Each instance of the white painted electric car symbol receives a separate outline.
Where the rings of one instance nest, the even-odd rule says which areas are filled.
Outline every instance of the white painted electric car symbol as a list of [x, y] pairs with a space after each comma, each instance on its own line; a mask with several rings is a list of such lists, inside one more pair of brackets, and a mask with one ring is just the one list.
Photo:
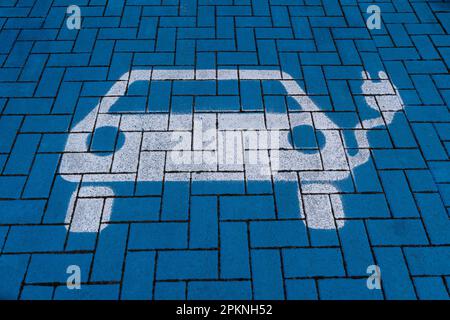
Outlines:
[[[384, 72], [379, 72], [377, 81], [372, 81], [364, 71], [361, 76], [361, 95], [378, 116], [357, 122], [354, 129], [358, 129], [357, 148], [350, 153], [343, 144], [339, 126], [328, 116], [334, 111], [322, 110], [289, 74], [278, 70], [245, 69], [194, 70], [171, 68], [156, 68], [128, 71], [110, 89], [97, 105], [80, 121], [73, 126], [69, 134], [59, 171], [64, 180], [80, 185], [72, 194], [66, 215], [66, 224], [70, 232], [99, 232], [101, 222], [108, 222], [111, 215], [113, 203], [96, 209], [79, 200], [85, 198], [112, 197], [116, 195], [114, 185], [125, 183], [134, 185], [135, 181], [152, 183], [163, 181], [165, 172], [178, 172], [195, 175], [196, 179], [226, 183], [238, 179], [257, 182], [277, 180], [296, 183], [300, 179], [303, 191], [297, 190], [297, 201], [301, 201], [302, 194], [332, 194], [334, 214], [324, 214], [322, 209], [298, 214], [298, 218], [306, 218], [307, 227], [315, 229], [335, 229], [343, 226], [344, 210], [340, 199], [338, 183], [351, 177], [353, 170], [368, 161], [370, 155], [367, 130], [390, 123], [392, 117], [382, 116], [376, 98], [383, 97], [384, 101], [391, 101], [389, 111], [403, 109], [403, 104], [396, 89], [391, 83]], [[139, 99], [127, 96], [127, 91], [133, 84], [157, 81], [192, 83], [199, 81], [218, 83], [222, 81], [234, 81], [238, 84], [240, 80], [272, 81], [282, 86], [289, 98], [295, 99], [301, 108], [301, 113], [264, 110], [246, 111], [211, 110], [191, 111], [150, 112], [144, 107], [133, 111], [134, 105], [143, 104]], [[322, 141], [322, 146], [309, 150], [298, 150], [289, 136], [290, 129], [311, 127]], [[94, 149], [94, 141], [97, 133], [101, 136], [114, 138], [109, 149]], [[229, 140], [228, 133], [231, 137], [234, 153], [224, 147]], [[242, 137], [240, 143], [236, 136]], [[251, 144], [256, 138], [257, 144]]]

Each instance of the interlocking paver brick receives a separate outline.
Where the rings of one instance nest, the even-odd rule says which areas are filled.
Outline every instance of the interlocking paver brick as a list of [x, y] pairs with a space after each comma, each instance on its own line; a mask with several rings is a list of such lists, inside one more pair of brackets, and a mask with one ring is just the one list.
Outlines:
[[132, 224], [130, 230], [130, 237], [128, 245], [130, 249], [153, 249], [176, 248], [180, 249], [187, 247], [187, 242], [188, 232], [186, 223], [149, 223], [147, 224]]
[[445, 284], [442, 278], [434, 277], [415, 277], [414, 280], [415, 287], [417, 291], [418, 297], [423, 300], [448, 300], [448, 294], [446, 289]]
[[449, 273], [450, 266], [449, 268], [448, 262], [450, 251], [448, 247], [422, 247], [424, 248], [416, 247], [416, 248], [413, 247], [409, 248], [405, 248], [405, 255], [409, 265], [412, 275], [445, 275]]
[[382, 247], [378, 248], [374, 248], [375, 256], [377, 260], [377, 263], [383, 273], [382, 278], [382, 283], [383, 291], [387, 299], [415, 299], [416, 297], [413, 284], [406, 264], [401, 249], [397, 247]]
[[193, 281], [188, 283], [188, 295], [187, 299], [198, 300], [228, 300], [232, 299], [243, 300], [250, 300], [252, 296], [251, 295], [251, 285], [250, 281]]
[[[25, 282], [32, 284], [35, 283], [50, 283], [57, 282], [66, 284], [67, 278], [67, 268], [72, 265], [77, 265], [80, 269], [81, 282], [85, 282], [88, 280], [90, 264], [92, 259], [92, 254], [65, 254], [36, 254], [32, 255]], [[64, 285], [63, 290], [70, 290]]]
[[128, 252], [127, 255], [122, 288], [121, 298], [124, 299], [143, 300], [152, 298], [152, 292], [154, 279], [155, 257], [155, 252]]
[[161, 280], [173, 280], [177, 279], [181, 280], [196, 279], [218, 279], [218, 273], [217, 258], [218, 254], [216, 250], [175, 250], [173, 251], [163, 251], [159, 253], [157, 264], [156, 279]]
[[282, 253], [285, 275], [287, 278], [294, 277], [327, 276], [343, 276], [345, 272], [341, 253], [339, 249], [325, 248], [306, 248], [302, 249], [283, 249]]
[[[203, 1], [191, 0], [77, 1], [81, 11], [81, 30], [67, 29], [67, 1], [35, 1], [3, 1], [0, 10], [0, 251], [1, 296], [10, 299], [401, 299], [449, 299], [450, 193], [450, 115], [449, 111], [450, 21], [445, 1], [311, 1], [277, 0]], [[279, 132], [279, 147], [258, 147], [258, 155], [270, 169], [262, 175], [259, 165], [250, 164], [253, 130], [260, 143], [267, 130]], [[221, 163], [219, 146], [226, 132], [232, 132], [241, 163]], [[68, 265], [80, 265], [82, 280], [80, 291], [66, 288]], [[381, 7], [381, 28], [371, 30], [366, 26], [369, 4]], [[382, 290], [367, 288], [368, 266], [380, 266]], [[179, 164], [182, 154], [191, 159], [215, 159], [209, 163]], [[212, 141], [199, 141], [198, 120], [202, 120], [202, 133]]]
[[254, 299], [266, 299], [279, 300], [284, 299], [283, 278], [281, 266], [281, 254], [279, 250], [251, 250], [253, 288]]
[[349, 300], [376, 300], [383, 299], [383, 296], [380, 290], [367, 290], [365, 283], [367, 279], [323, 279], [318, 281], [318, 286], [320, 294], [322, 299], [331, 300], [337, 299], [338, 300], [344, 299]]
[[55, 290], [54, 299], [57, 300], [117, 300], [119, 297], [119, 285], [115, 284], [98, 285], [92, 284], [83, 285], [83, 289], [77, 290], [71, 290], [64, 286], [58, 286]]

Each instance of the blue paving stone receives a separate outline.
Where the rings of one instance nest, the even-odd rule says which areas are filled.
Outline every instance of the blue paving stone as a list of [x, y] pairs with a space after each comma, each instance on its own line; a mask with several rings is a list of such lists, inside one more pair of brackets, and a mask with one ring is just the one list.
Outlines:
[[383, 290], [387, 299], [393, 300], [404, 299], [414, 299], [416, 298], [413, 285], [410, 278], [407, 266], [402, 253], [401, 249], [396, 247], [390, 248], [384, 247], [386, 248], [374, 248], [377, 264], [380, 268]]
[[366, 283], [367, 279], [323, 279], [318, 281], [318, 285], [320, 294], [322, 299], [327, 300], [378, 300], [383, 299], [383, 296], [381, 290], [374, 289], [372, 290], [368, 289]]
[[0, 295], [3, 300], [13, 300], [18, 299], [20, 288], [26, 272], [29, 259], [29, 255], [2, 255], [0, 258], [0, 277], [2, 285], [0, 288]]
[[[26, 181], [26, 177], [24, 176], [0, 176], [0, 198], [4, 199], [19, 198]], [[1, 201], [0, 203], [0, 208], [4, 206]]]
[[218, 231], [219, 227], [218, 218], [218, 210], [217, 206], [218, 202], [216, 197], [191, 197], [191, 204], [190, 218], [189, 231], [189, 248], [218, 248]]
[[389, 150], [374, 150], [374, 155], [375, 163], [379, 169], [422, 169], [426, 167], [425, 163], [421, 155], [420, 151], [416, 149], [412, 150], [394, 149]]
[[343, 204], [346, 216], [350, 218], [383, 217], [389, 217], [390, 215], [389, 211], [384, 195], [380, 194], [345, 194], [341, 196], [341, 200]]
[[22, 117], [16, 116], [2, 116], [0, 119], [0, 130], [2, 131], [2, 135], [0, 137], [0, 152], [9, 152], [14, 142], [16, 135], [22, 121]]
[[67, 211], [68, 205], [73, 194], [76, 190], [78, 184], [69, 182], [62, 177], [58, 175], [55, 179], [54, 185], [49, 199], [47, 205], [43, 221], [46, 223], [63, 223], [65, 220], [65, 216]]
[[[65, 1], [24, 1], [2, 1], [0, 24], [0, 148], [0, 268], [3, 274], [0, 296], [10, 299], [240, 299], [261, 298], [286, 299], [449, 299], [448, 247], [450, 243], [450, 182], [448, 157], [450, 149], [449, 15], [440, 3], [408, 0], [377, 2], [383, 12], [381, 30], [368, 30], [366, 24], [368, 3], [353, 1], [225, 1], [172, 0], [158, 1], [78, 1], [83, 13], [81, 31], [66, 28]], [[261, 115], [267, 128], [282, 127], [280, 145], [290, 155], [300, 149], [299, 158], [285, 159], [288, 164], [307, 166], [314, 151], [325, 163], [343, 162], [339, 171], [320, 170], [313, 173], [330, 177], [346, 174], [346, 179], [334, 181], [327, 189], [311, 190], [297, 170], [286, 170], [262, 181], [245, 174], [243, 181], [198, 181], [194, 172], [170, 172], [184, 178], [174, 181], [162, 172], [159, 181], [141, 181], [131, 169], [125, 182], [114, 183], [118, 160], [131, 163], [143, 155], [114, 153], [124, 142], [116, 125], [109, 131], [93, 130], [97, 117], [95, 106], [120, 96], [110, 110], [119, 120], [120, 131], [170, 132], [174, 129], [192, 133], [192, 113], [206, 112], [221, 127], [219, 113]], [[79, 186], [112, 187], [110, 194], [89, 194], [111, 209], [111, 217], [103, 216], [104, 228], [98, 233], [67, 231], [67, 226]], [[59, 165], [66, 147], [75, 153], [88, 144], [92, 150], [105, 150], [115, 164], [99, 175], [61, 175]], [[304, 209], [303, 198], [317, 192], [330, 199], [338, 230], [303, 224], [315, 214]], [[83, 290], [68, 290], [65, 285], [68, 263], [82, 266]], [[373, 264], [381, 266], [383, 290], [366, 289], [367, 267]], [[320, 132], [333, 129], [346, 153], [333, 152]], [[184, 80], [147, 79], [162, 67]], [[85, 160], [88, 168], [106, 159]], [[231, 125], [250, 125], [237, 120]], [[86, 179], [102, 180], [89, 184]]]
[[60, 226], [53, 226], [38, 225], [34, 226], [15, 226], [11, 227], [4, 249], [5, 252], [43, 252], [60, 251], [63, 249], [66, 236], [64, 227]]
[[174, 251], [163, 251], [159, 253], [157, 264], [156, 279], [161, 280], [177, 280], [200, 279], [217, 279], [218, 275], [218, 256], [217, 251], [201, 250], [186, 250], [182, 251], [176, 250]]
[[227, 282], [213, 281], [204, 282], [198, 281], [194, 281], [188, 283], [188, 299], [199, 300], [251, 300], [251, 283], [248, 281], [225, 281]]
[[196, 180], [192, 182], [192, 194], [197, 195], [203, 195], [201, 194], [210, 195], [215, 194], [219, 195], [228, 194], [245, 194], [245, 181], [241, 180], [231, 181], [225, 183], [222, 181], [206, 181]]
[[409, 170], [406, 172], [409, 183], [413, 192], [418, 192], [437, 191], [437, 188], [432, 176], [429, 170]]
[[30, 173], [24, 192], [24, 197], [31, 198], [45, 198], [49, 196], [53, 181], [54, 176], [59, 159], [59, 155], [55, 154], [41, 154], [37, 155]]
[[57, 92], [64, 74], [64, 68], [48, 68], [44, 70], [42, 75], [38, 86], [36, 91], [35, 96], [40, 97], [55, 97], [57, 94]]
[[125, 255], [125, 251], [128, 232], [128, 225], [109, 225], [100, 233], [94, 259], [91, 276], [91, 281], [120, 281], [122, 274], [122, 266]]
[[368, 231], [372, 245], [418, 245], [427, 244], [428, 242], [424, 229], [420, 220], [398, 219], [391, 219], [387, 220], [372, 220], [367, 223]]
[[445, 284], [442, 278], [434, 277], [415, 277], [414, 280], [415, 287], [417, 291], [419, 299], [424, 300], [449, 300], [449, 295], [446, 289]]
[[364, 166], [360, 166], [354, 169], [353, 176], [357, 191], [362, 192], [381, 192], [382, 190], [380, 182], [377, 173], [372, 157], [370, 157], [367, 162]]
[[449, 232], [450, 228], [450, 224], [447, 213], [441, 199], [438, 194], [431, 193], [429, 194], [417, 194], [417, 200], [425, 228], [432, 244], [448, 244], [450, 237]]
[[157, 197], [140, 197], [138, 198], [117, 198], [113, 199], [113, 201], [111, 221], [121, 222], [126, 221], [147, 221], [151, 220], [153, 221], [158, 220], [160, 209], [160, 205], [161, 199]]
[[0, 246], [2, 249], [5, 242], [8, 231], [9, 228], [4, 226], [2, 227], [0, 227]]
[[9, 159], [7, 163], [5, 168], [4, 173], [11, 174], [27, 174], [32, 164], [38, 145], [40, 139], [40, 135], [20, 134], [22, 135], [18, 135]]
[[51, 300], [53, 295], [54, 289], [54, 287], [50, 286], [35, 286], [27, 285], [29, 286], [24, 286], [20, 298], [22, 300]]
[[186, 299], [186, 282], [157, 282], [155, 286], [155, 300], [181, 300]]
[[317, 300], [318, 298], [316, 286], [313, 280], [306, 279], [298, 280], [295, 279], [285, 280], [286, 287], [287, 299], [292, 300]]
[[273, 198], [269, 196], [247, 196], [243, 197], [235, 196], [224, 196], [220, 198], [220, 215], [221, 219], [245, 220], [250, 219], [269, 219], [275, 217]]
[[305, 224], [303, 221], [295, 220], [297, 221], [272, 221], [250, 222], [250, 243], [252, 247], [278, 247], [301, 246], [306, 246], [308, 243]]
[[[92, 254], [34, 254], [31, 259], [26, 278], [26, 282], [31, 284], [36, 283], [49, 283], [56, 282], [65, 284], [70, 275], [67, 272], [69, 266], [78, 266], [80, 269], [81, 282], [87, 282], [89, 275], [89, 269], [92, 258]], [[64, 289], [69, 290], [65, 285], [64, 284]]]
[[81, 83], [69, 82], [71, 83], [63, 82], [60, 88], [54, 105], [52, 109], [53, 113], [73, 113], [79, 96], [82, 85]]
[[188, 182], [176, 181], [175, 182], [169, 181], [164, 182], [164, 194], [162, 200], [162, 212], [161, 214], [162, 220], [186, 220], [188, 216], [189, 206], [189, 190], [190, 186]]
[[274, 189], [276, 202], [277, 213], [278, 219], [282, 219], [299, 218], [301, 215], [301, 203], [298, 201], [291, 201], [291, 199], [295, 199], [298, 195], [299, 186], [297, 181], [291, 182], [281, 181], [275, 181], [274, 185]]
[[390, 209], [394, 217], [418, 217], [419, 213], [416, 207], [413, 196], [410, 191], [408, 185], [405, 175], [401, 172], [397, 171], [381, 171], [380, 174], [386, 196], [389, 203]]
[[261, 300], [280, 300], [284, 299], [283, 278], [281, 270], [281, 255], [279, 250], [251, 250], [252, 266], [252, 274], [254, 298]]
[[127, 254], [122, 288], [121, 299], [144, 300], [152, 299], [153, 286], [155, 267], [155, 252], [128, 252]]
[[416, 144], [412, 130], [411, 130], [406, 117], [402, 113], [397, 113], [392, 124], [390, 125], [388, 129], [394, 144], [394, 146], [399, 148], [406, 147], [415, 147]]
[[450, 249], [447, 247], [425, 247], [421, 248], [419, 247], [415, 248], [411, 247], [412, 248], [405, 248], [405, 255], [412, 275], [445, 275], [449, 273], [450, 267], [448, 263], [450, 255]]
[[130, 237], [128, 247], [131, 249], [154, 249], [177, 248], [179, 249], [187, 247], [188, 232], [186, 223], [147, 223], [143, 224], [132, 224], [130, 230]]
[[446, 183], [450, 182], [450, 161], [446, 161], [442, 162], [429, 162], [428, 165], [429, 163], [430, 170], [434, 178], [437, 183]]
[[342, 276], [345, 274], [343, 264], [342, 257], [339, 249], [323, 248], [316, 248], [312, 249], [284, 249], [282, 253], [283, 257], [283, 263], [286, 277], [324, 276]]
[[350, 276], [359, 276], [366, 275], [367, 266], [372, 265], [374, 260], [372, 254], [371, 249], [365, 227], [363, 222], [355, 220], [356, 221], [347, 221], [344, 227], [339, 230], [340, 239], [342, 244], [342, 249], [347, 271]]
[[242, 222], [220, 222], [220, 277], [225, 279], [232, 278], [250, 278], [250, 255], [248, 241], [248, 234], [247, 225]]
[[[7, 223], [12, 224], [26, 224], [37, 223], [41, 220], [44, 210], [45, 202], [40, 200], [2, 200], [0, 203], [0, 223], [5, 224]], [[9, 188], [16, 186], [12, 183], [7, 183]]]
[[47, 55], [43, 54], [30, 54], [27, 62], [22, 70], [22, 74], [21, 75], [20, 80], [27, 81], [37, 81], [39, 78], [44, 68], [47, 57]]
[[119, 285], [113, 284], [100, 285], [90, 284], [83, 284], [79, 290], [73, 289], [72, 291], [65, 286], [60, 286], [56, 288], [54, 298], [56, 300], [117, 300], [119, 297]]

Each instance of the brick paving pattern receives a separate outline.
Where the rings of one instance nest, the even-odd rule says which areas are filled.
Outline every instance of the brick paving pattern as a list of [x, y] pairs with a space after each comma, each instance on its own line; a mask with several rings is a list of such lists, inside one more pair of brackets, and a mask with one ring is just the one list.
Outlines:
[[[450, 299], [450, 3], [442, 1], [406, 0], [113, 0], [1, 0], [0, 9], [0, 299]], [[216, 162], [179, 165], [172, 154], [183, 151], [194, 157], [200, 150], [194, 141], [196, 121], [217, 133], [234, 130], [243, 158], [249, 150], [244, 138], [244, 132], [270, 133], [276, 131], [280, 136], [279, 167], [274, 171], [272, 149], [260, 151], [269, 160], [269, 175], [264, 175], [246, 162], [231, 165], [217, 160], [217, 145], [209, 146]], [[381, 30], [366, 28], [367, 7], [374, 4], [381, 8]], [[67, 6], [78, 5], [81, 9], [81, 30], [66, 28]], [[81, 290], [69, 290], [66, 285], [68, 265], [81, 268]], [[369, 265], [380, 266], [382, 289], [369, 290], [366, 285]]]

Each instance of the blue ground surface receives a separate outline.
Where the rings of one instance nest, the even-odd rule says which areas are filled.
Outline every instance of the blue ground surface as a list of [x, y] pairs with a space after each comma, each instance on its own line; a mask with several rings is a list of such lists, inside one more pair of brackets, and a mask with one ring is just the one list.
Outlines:
[[[0, 11], [0, 299], [449, 299], [450, 289], [450, 3], [442, 1], [267, 0], [1, 0]], [[167, 131], [191, 135], [193, 118], [202, 113], [215, 128], [279, 129], [284, 139], [281, 170], [267, 179], [251, 178], [249, 172], [227, 167], [180, 169], [168, 161]], [[67, 6], [77, 4], [81, 9], [82, 21], [80, 31], [66, 28]], [[366, 29], [367, 7], [374, 3], [381, 8], [381, 30]], [[369, 290], [366, 285], [369, 265], [380, 266], [382, 289]], [[67, 268], [73, 264], [81, 269], [81, 290], [67, 289]], [[110, 109], [101, 107], [113, 97], [120, 97]], [[251, 116], [247, 122], [228, 115]], [[78, 157], [89, 152], [96, 158]], [[149, 179], [148, 172], [160, 173]]]

